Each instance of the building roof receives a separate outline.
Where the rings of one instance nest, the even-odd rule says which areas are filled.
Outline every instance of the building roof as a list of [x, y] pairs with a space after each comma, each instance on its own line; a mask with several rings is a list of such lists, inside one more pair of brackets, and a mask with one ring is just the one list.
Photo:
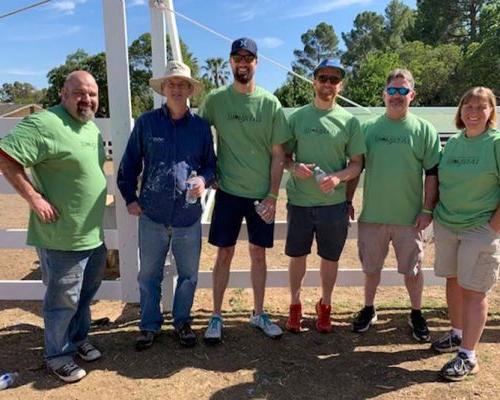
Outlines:
[[30, 108], [32, 107], [38, 111], [43, 109], [42, 108], [41, 106], [37, 104], [26, 104], [4, 103], [0, 103], [0, 117], [7, 117], [11, 114], [18, 112], [26, 108]]

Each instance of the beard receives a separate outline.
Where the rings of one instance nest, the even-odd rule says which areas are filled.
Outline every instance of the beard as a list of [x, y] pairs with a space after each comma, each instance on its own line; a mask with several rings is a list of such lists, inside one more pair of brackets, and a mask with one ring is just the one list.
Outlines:
[[82, 107], [81, 105], [77, 105], [77, 111], [78, 119], [82, 122], [87, 122], [93, 119], [94, 119], [96, 110], [93, 109], [92, 106], [87, 108]]
[[233, 70], [234, 79], [238, 82], [242, 84], [247, 84], [253, 79], [254, 73], [249, 70], [242, 71], [238, 71], [238, 69], [237, 68], [234, 72]]

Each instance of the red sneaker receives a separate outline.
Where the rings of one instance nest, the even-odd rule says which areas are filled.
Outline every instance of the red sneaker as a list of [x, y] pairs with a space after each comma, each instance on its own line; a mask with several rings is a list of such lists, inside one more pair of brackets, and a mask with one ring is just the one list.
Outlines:
[[330, 319], [331, 309], [331, 305], [326, 305], [322, 303], [322, 298], [316, 305], [316, 312], [318, 317], [315, 324], [317, 332], [324, 333], [329, 333], [332, 331], [332, 327]]
[[302, 316], [301, 309], [301, 305], [300, 303], [298, 304], [291, 304], [289, 308], [289, 315], [288, 319], [286, 323], [286, 329], [291, 332], [294, 333], [299, 333], [301, 330], [301, 320]]

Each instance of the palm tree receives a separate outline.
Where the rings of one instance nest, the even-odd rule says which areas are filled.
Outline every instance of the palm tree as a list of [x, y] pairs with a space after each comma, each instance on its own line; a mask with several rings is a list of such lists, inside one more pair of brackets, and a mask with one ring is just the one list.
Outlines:
[[217, 87], [219, 87], [226, 84], [230, 77], [230, 74], [228, 68], [229, 67], [228, 62], [221, 58], [208, 58], [205, 62], [207, 66], [202, 66], [202, 70], [205, 71], [203, 78], [207, 79]]

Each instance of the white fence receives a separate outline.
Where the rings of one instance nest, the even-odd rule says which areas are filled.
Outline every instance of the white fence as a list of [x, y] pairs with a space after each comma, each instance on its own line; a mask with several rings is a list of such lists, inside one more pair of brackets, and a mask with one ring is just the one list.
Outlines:
[[[119, 299], [129, 302], [138, 302], [138, 294], [136, 279], [138, 265], [136, 248], [128, 249], [127, 254], [132, 254], [133, 260], [120, 258], [120, 280], [104, 281], [96, 297], [100, 299]], [[0, 280], [0, 299], [23, 300], [38, 300], [43, 298], [44, 287], [41, 281], [25, 280], [16, 281]], [[119, 230], [115, 227], [119, 225], [120, 214], [115, 213], [115, 208], [108, 206], [106, 210], [105, 227], [106, 245], [111, 249], [119, 249]], [[26, 248], [25, 240], [26, 234], [26, 229], [0, 229], [0, 249], [13, 249]], [[363, 286], [363, 275], [360, 268], [345, 268], [339, 267], [337, 286]], [[285, 266], [271, 266], [268, 272], [267, 287], [286, 287], [288, 283], [288, 274]], [[176, 276], [174, 263], [167, 263], [164, 286], [164, 298], [167, 309], [171, 303]], [[229, 287], [238, 288], [251, 288], [250, 273], [249, 269], [238, 269], [231, 273]], [[402, 285], [402, 279], [395, 269], [387, 269], [383, 271], [382, 285]], [[309, 269], [306, 274], [303, 286], [310, 287], [320, 286], [319, 269]], [[0, 138], [6, 135], [20, 119], [14, 118], [0, 118]], [[109, 119], [98, 119], [97, 123], [103, 134], [104, 141], [108, 143], [114, 142], [110, 132]], [[212, 288], [211, 272], [203, 268], [199, 275], [199, 288]], [[286, 239], [286, 221], [277, 221], [275, 231], [275, 239]], [[442, 280], [435, 277], [431, 268], [424, 268], [426, 284], [442, 284]], [[0, 174], [0, 195], [15, 195], [14, 191]], [[107, 176], [109, 194], [115, 196], [117, 192], [114, 176]], [[136, 237], [136, 223], [125, 223], [134, 231], [126, 232], [120, 232], [124, 237]], [[349, 239], [357, 238], [357, 225], [355, 221], [349, 230]], [[208, 236], [209, 224], [206, 215], [203, 219], [203, 237]], [[440, 109], [439, 116], [441, 120], [444, 115], [453, 115], [454, 109]], [[244, 225], [239, 235], [241, 240], [246, 240], [246, 228]], [[426, 117], [432, 120], [433, 113], [426, 113]], [[128, 216], [123, 216], [127, 221], [135, 218]], [[0, 210], [0, 217], [7, 210]]]

